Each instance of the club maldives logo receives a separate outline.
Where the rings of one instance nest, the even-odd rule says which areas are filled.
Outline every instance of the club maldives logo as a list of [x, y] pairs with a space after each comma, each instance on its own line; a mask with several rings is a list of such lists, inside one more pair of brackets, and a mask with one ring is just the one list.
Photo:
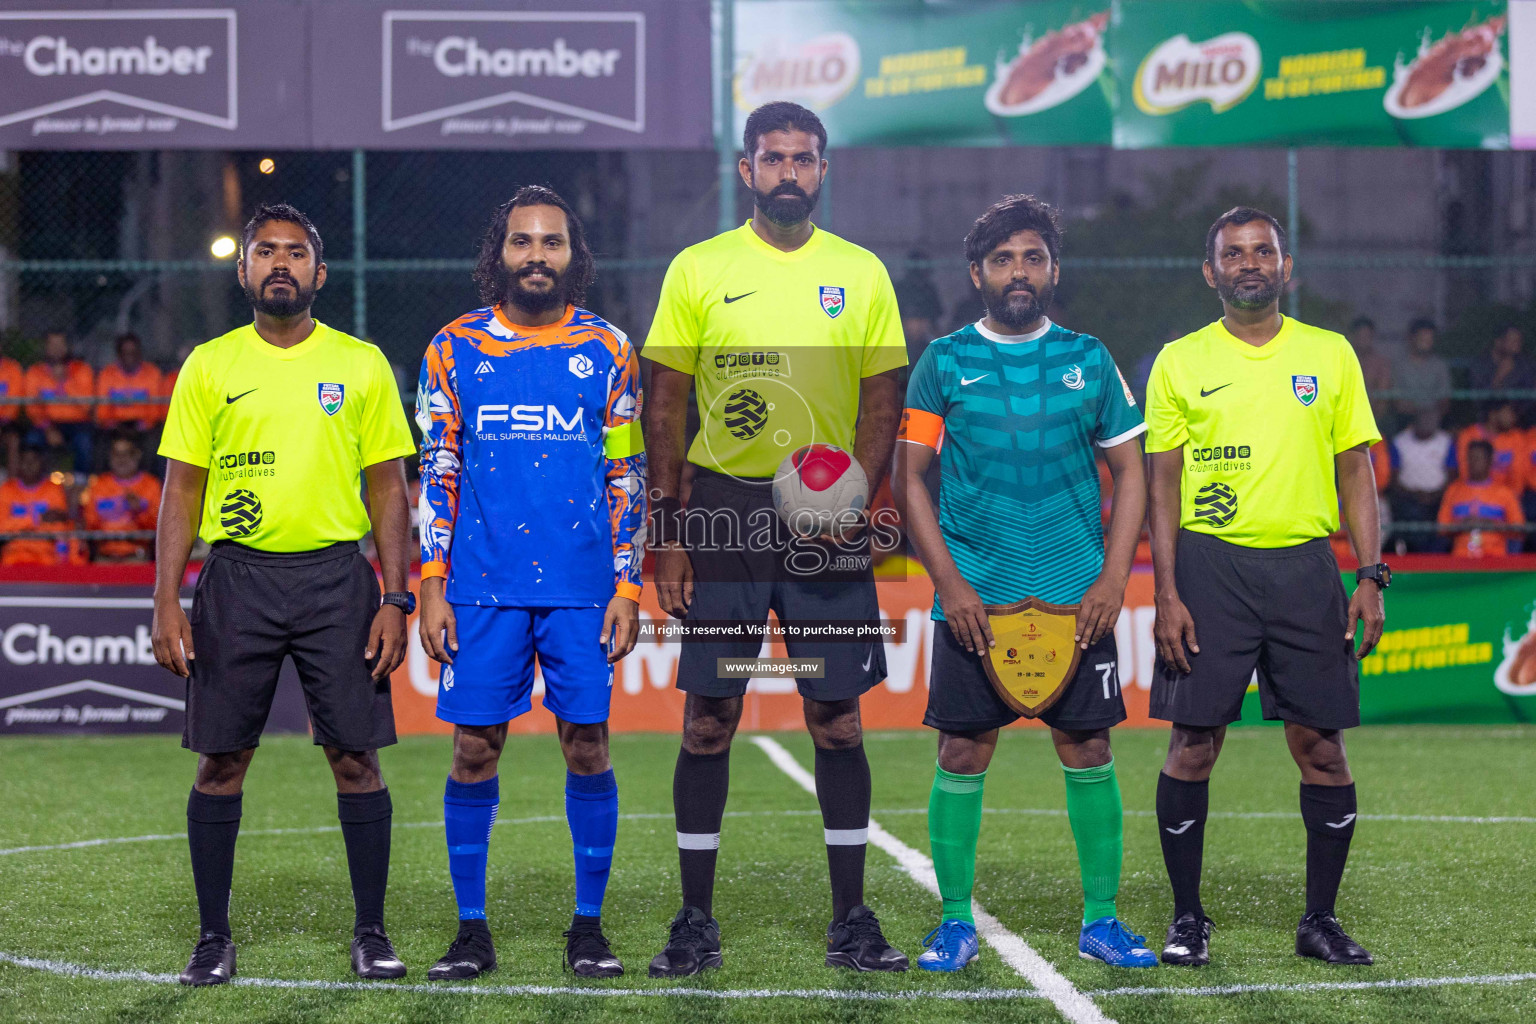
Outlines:
[[1308, 375], [1292, 375], [1293, 391], [1298, 400], [1305, 406], [1309, 406], [1313, 404], [1318, 394], [1317, 377]]
[[858, 42], [848, 33], [831, 32], [803, 40], [789, 40], [779, 37], [768, 37], [740, 63], [734, 86], [736, 108], [744, 113], [772, 100], [790, 100], [818, 110], [829, 107], [848, 95], [860, 78], [860, 51]]
[[383, 130], [389, 132], [436, 124], [440, 135], [579, 135], [589, 122], [637, 133], [645, 131], [645, 15], [637, 12], [565, 11], [440, 11], [393, 10], [383, 12]]
[[819, 292], [820, 304], [826, 314], [831, 318], [837, 318], [845, 308], [845, 296], [843, 287], [821, 286]]
[[[237, 129], [237, 12], [231, 9], [178, 10], [73, 10], [0, 12], [0, 79], [6, 86], [0, 93], [0, 127], [30, 120], [32, 136], [169, 132], [182, 120], [231, 131]], [[85, 116], [70, 113], [96, 103], [109, 103], [134, 113]]]
[[1193, 42], [1184, 33], [1168, 39], [1153, 49], [1142, 62], [1134, 78], [1133, 95], [1136, 106], [1143, 113], [1156, 116], [1170, 114], [1200, 101], [1209, 102], [1213, 113], [1222, 113], [1242, 102], [1253, 90], [1259, 80], [1262, 60], [1258, 42], [1249, 33], [1229, 32], [1201, 42]]

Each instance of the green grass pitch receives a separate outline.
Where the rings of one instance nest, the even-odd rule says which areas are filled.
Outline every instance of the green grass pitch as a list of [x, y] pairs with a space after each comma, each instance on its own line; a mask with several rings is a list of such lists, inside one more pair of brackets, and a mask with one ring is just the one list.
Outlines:
[[[961, 975], [854, 976], [822, 966], [829, 905], [820, 821], [814, 800], [742, 735], [732, 757], [732, 792], [722, 842], [716, 908], [724, 933], [724, 969], [674, 985], [644, 976], [678, 903], [671, 783], [676, 737], [626, 734], [612, 740], [623, 817], [604, 925], [630, 973], [611, 982], [579, 983], [560, 969], [573, 886], [559, 756], [553, 737], [512, 739], [501, 764], [503, 801], [491, 848], [488, 909], [502, 968], [469, 985], [425, 985], [425, 972], [451, 938], [455, 917], [440, 821], [447, 738], [415, 736], [381, 754], [396, 810], [388, 928], [410, 970], [405, 989], [385, 983], [354, 988], [346, 953], [352, 910], [332, 785], [321, 754], [302, 737], [269, 738], [248, 778], [232, 908], [241, 979], [320, 983], [308, 987], [245, 985], [193, 992], [165, 982], [186, 962], [197, 923], [183, 830], [193, 759], [170, 738], [7, 738], [0, 750], [0, 1022], [418, 1022], [500, 1020], [739, 1021], [1062, 1021], [986, 944], [979, 963]], [[1120, 971], [1076, 957], [1080, 892], [1059, 767], [1042, 731], [1007, 733], [989, 775], [976, 887], [978, 900], [1117, 1022], [1536, 1022], [1536, 728], [1376, 728], [1349, 736], [1362, 813], [1339, 907], [1346, 927], [1378, 957], [1373, 968], [1331, 968], [1293, 956], [1293, 930], [1301, 911], [1304, 835], [1297, 811], [1297, 775], [1276, 728], [1233, 730], [1213, 783], [1203, 894], [1217, 926], [1209, 968]], [[1158, 947], [1172, 909], [1151, 810], [1165, 733], [1123, 730], [1113, 737], [1128, 816], [1121, 916]], [[870, 734], [876, 820], [913, 849], [928, 852], [925, 811], [935, 743], [926, 732]], [[866, 892], [890, 939], [916, 959], [922, 937], [937, 921], [938, 902], [871, 845]], [[166, 838], [25, 852], [15, 848], [148, 834]], [[775, 737], [807, 768], [812, 748], [803, 733]], [[709, 998], [595, 992], [714, 991]], [[61, 964], [115, 974], [63, 975]], [[1427, 979], [1474, 978], [1476, 983], [1425, 985]], [[956, 992], [988, 996], [969, 1001], [939, 998]]]

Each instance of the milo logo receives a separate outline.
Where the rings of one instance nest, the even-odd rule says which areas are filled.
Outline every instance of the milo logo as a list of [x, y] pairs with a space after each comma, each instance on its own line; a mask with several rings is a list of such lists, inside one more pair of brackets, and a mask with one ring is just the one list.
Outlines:
[[1229, 32], [1201, 42], [1193, 42], [1184, 33], [1166, 40], [1153, 49], [1143, 60], [1134, 77], [1133, 96], [1137, 108], [1146, 114], [1157, 116], [1170, 114], [1197, 102], [1209, 102], [1213, 113], [1222, 113], [1246, 99], [1259, 81], [1262, 57], [1258, 43], [1251, 35], [1241, 32]]

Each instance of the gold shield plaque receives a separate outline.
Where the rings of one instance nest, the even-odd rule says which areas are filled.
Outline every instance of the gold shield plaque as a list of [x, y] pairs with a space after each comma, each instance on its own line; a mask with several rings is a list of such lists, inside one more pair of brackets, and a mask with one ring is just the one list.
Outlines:
[[986, 606], [995, 643], [983, 661], [986, 674], [1002, 700], [1022, 716], [1033, 719], [1053, 705], [1075, 675], [1081, 651], [1075, 639], [1079, 605], [1055, 605], [1030, 597], [1010, 605]]

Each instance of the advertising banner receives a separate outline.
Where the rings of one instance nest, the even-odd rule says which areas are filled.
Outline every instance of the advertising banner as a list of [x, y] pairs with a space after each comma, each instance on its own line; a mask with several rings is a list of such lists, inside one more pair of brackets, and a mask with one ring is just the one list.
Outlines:
[[837, 145], [908, 144], [1109, 144], [1111, 137], [1111, 106], [1115, 90], [1104, 39], [1111, 12], [1110, 0], [977, 3], [939, 6], [914, 0], [892, 3], [867, 0], [789, 0], [738, 3], [735, 13], [735, 115], [738, 134], [750, 110], [769, 100], [792, 100], [819, 111]]
[[[149, 587], [42, 585], [0, 584], [0, 736], [24, 733], [181, 733], [184, 725], [185, 681], [157, 665], [151, 635], [153, 604]], [[267, 725], [268, 731], [302, 731], [308, 728], [305, 704], [291, 663], [286, 663]]]
[[1119, 88], [1113, 142], [1119, 148], [1201, 145], [1402, 145], [1471, 148], [1507, 148], [1510, 127], [1508, 5], [1504, 1], [1324, 4], [1274, 0], [1235, 3], [1206, 0], [1149, 0], [1116, 4], [1108, 41]]
[[709, 0], [570, 0], [489, 4], [474, 2], [408, 7], [350, 0], [317, 4], [312, 9], [316, 59], [313, 66], [314, 145], [319, 148], [505, 149], [708, 148], [712, 143]]
[[295, 0], [236, 0], [214, 8], [167, 0], [149, 11], [96, 5], [17, 4], [24, 9], [0, 10], [0, 149], [305, 148], [310, 142], [308, 82], [310, 57], [306, 5]]

